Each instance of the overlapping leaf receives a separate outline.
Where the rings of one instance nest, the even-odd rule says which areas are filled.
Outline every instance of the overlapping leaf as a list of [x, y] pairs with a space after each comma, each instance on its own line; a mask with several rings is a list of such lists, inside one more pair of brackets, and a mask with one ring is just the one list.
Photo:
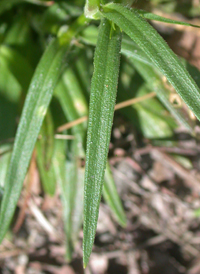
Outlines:
[[6, 180], [4, 195], [1, 207], [0, 224], [1, 229], [0, 232], [0, 240], [1, 242], [7, 230], [13, 215], [20, 193], [35, 143], [38, 135], [45, 115], [53, 93], [54, 88], [60, 75], [62, 68], [65, 64], [67, 55], [69, 54], [71, 38], [83, 27], [85, 20], [84, 16], [81, 16], [63, 37], [53, 40], [45, 52], [36, 70], [31, 83], [23, 110], [15, 141], [14, 147], [8, 172]]
[[138, 13], [121, 5], [111, 3], [103, 7], [103, 15], [110, 20], [111, 20], [121, 28], [124, 32], [128, 34], [131, 38], [145, 53], [156, 67], [165, 75], [167, 79], [172, 85], [179, 94], [184, 101], [190, 108], [200, 121], [200, 113], [199, 109], [200, 99], [200, 94], [199, 89], [195, 82], [189, 74], [178, 58], [168, 46], [161, 36], [157, 33], [155, 29], [148, 24]]
[[[67, 256], [68, 262], [71, 258], [73, 249], [74, 249], [81, 223], [82, 223], [82, 206], [83, 196], [80, 194], [83, 189], [83, 176], [84, 170], [80, 165], [81, 159], [85, 157], [85, 147], [86, 123], [75, 126], [71, 129], [75, 139], [69, 142], [71, 144], [68, 149], [68, 154], [71, 155], [67, 162], [68, 171], [66, 175], [65, 183], [63, 182], [61, 186], [62, 192], [62, 197], [66, 231]], [[55, 90], [55, 96], [59, 99], [60, 103], [68, 121], [73, 121], [88, 114], [88, 105], [85, 99], [83, 90], [79, 84], [75, 71], [70, 68], [65, 71]], [[110, 207], [117, 221], [122, 225], [126, 224], [125, 216], [121, 202], [117, 192], [115, 184], [109, 169], [107, 167], [104, 185], [104, 190], [103, 194], [106, 201]], [[85, 76], [86, 71], [81, 73], [78, 73], [79, 79]], [[76, 60], [82, 69], [82, 62], [80, 64], [80, 60]], [[84, 80], [79, 82], [83, 84]], [[74, 149], [70, 152], [71, 147]], [[78, 65], [77, 69], [79, 69]]]
[[[170, 101], [170, 91], [165, 85], [162, 79], [162, 74], [157, 71], [153, 63], [134, 41], [125, 35], [123, 37], [121, 50], [122, 54], [129, 58], [130, 60], [144, 79], [148, 83], [152, 90], [156, 92], [158, 97], [174, 117], [177, 121], [187, 128], [192, 134], [194, 129], [194, 128], [190, 120], [184, 111], [180, 108], [175, 107]], [[81, 39], [88, 44], [95, 45], [97, 37], [97, 28], [94, 26], [90, 26], [85, 29], [82, 33]], [[190, 65], [186, 62], [184, 65], [188, 70], [197, 84], [199, 88], [200, 84], [198, 81], [199, 77], [199, 71]], [[119, 97], [123, 100], [127, 100], [122, 97], [126, 94], [120, 92]], [[124, 112], [128, 112], [128, 110], [121, 110]], [[129, 115], [130, 118], [130, 112]]]

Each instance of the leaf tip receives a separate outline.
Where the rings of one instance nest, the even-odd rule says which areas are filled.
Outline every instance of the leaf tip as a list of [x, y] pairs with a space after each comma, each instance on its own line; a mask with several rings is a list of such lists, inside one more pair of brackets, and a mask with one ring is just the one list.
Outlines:
[[89, 261], [89, 257], [84, 254], [83, 255], [83, 267], [85, 270], [87, 266]]

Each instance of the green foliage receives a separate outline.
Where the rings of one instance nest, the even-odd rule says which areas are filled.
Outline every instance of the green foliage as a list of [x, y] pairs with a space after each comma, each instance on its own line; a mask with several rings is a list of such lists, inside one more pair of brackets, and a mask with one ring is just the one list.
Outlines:
[[[173, 138], [174, 130], [179, 122], [194, 135], [194, 122], [190, 119], [188, 106], [200, 120], [199, 71], [175, 55], [163, 39], [146, 20], [155, 20], [179, 25], [198, 27], [190, 24], [161, 17], [145, 11], [127, 8], [133, 1], [106, 1], [102, 0], [72, 1], [61, 1], [21, 0], [1, 0], [0, 5], [0, 120], [0, 199], [1, 203], [0, 220], [0, 241], [2, 241], [12, 221], [33, 151], [35, 148], [38, 168], [44, 193], [54, 195], [57, 185], [60, 189], [66, 238], [66, 259], [70, 261], [76, 248], [79, 232], [83, 223], [83, 255], [84, 267], [88, 263], [94, 241], [102, 192], [105, 201], [109, 206], [116, 221], [122, 226], [126, 226], [126, 217], [112, 175], [107, 158], [113, 119], [116, 96], [118, 102], [145, 96], [154, 91], [157, 97], [133, 104], [119, 111], [129, 120], [138, 133], [152, 141]], [[188, 107], [178, 107], [170, 100], [171, 94], [177, 92]], [[83, 123], [61, 130], [60, 126], [65, 123], [70, 123], [83, 118]], [[149, 4], [165, 7], [162, 1], [153, 1]], [[186, 160], [176, 155], [176, 159], [188, 164]], [[100, 28], [89, 19], [100, 21]], [[187, 11], [189, 16], [194, 13], [192, 9]], [[14, 146], [10, 142], [10, 138], [14, 138]], [[15, 122], [20, 115], [19, 125]], [[94, 46], [96, 48], [93, 62]], [[89, 114], [88, 127], [86, 120]], [[120, 54], [124, 55], [120, 62]]]
[[121, 38], [121, 34], [119, 28], [114, 29], [108, 20], [103, 19], [100, 26], [94, 60], [94, 72], [91, 85], [91, 89], [89, 115], [87, 139], [87, 148], [85, 174], [85, 186], [84, 191], [85, 195], [84, 200], [84, 223], [83, 258], [84, 266], [86, 266], [88, 262], [94, 240], [98, 216], [99, 207], [105, 170], [109, 144], [116, 97], [117, 86], [120, 56]]

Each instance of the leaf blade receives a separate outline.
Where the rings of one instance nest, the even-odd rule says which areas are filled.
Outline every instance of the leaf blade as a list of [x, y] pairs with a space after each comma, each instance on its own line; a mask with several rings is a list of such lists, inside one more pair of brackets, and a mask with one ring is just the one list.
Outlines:
[[147, 23], [138, 13], [133, 10], [129, 9], [117, 4], [112, 3], [107, 5], [102, 8], [103, 10], [102, 14], [107, 18], [111, 20], [121, 28], [125, 32], [129, 35], [132, 40], [136, 42], [149, 58], [152, 62], [165, 76], [199, 120], [200, 120], [200, 113], [199, 109], [200, 101], [200, 94], [199, 89], [195, 82], [181, 63], [177, 56], [173, 52], [167, 45], [160, 35], [156, 31], [156, 30]]
[[192, 27], [200, 28], [200, 26], [196, 25], [181, 21], [174, 20], [169, 18], [164, 17], [148, 12], [147, 12], [143, 10], [136, 10], [136, 12], [146, 19], [153, 20], [166, 23], [173, 24], [182, 25]]
[[[2, 241], [14, 213], [15, 207], [20, 194], [21, 189], [36, 140], [44, 117], [48, 106], [56, 83], [59, 76], [58, 70], [63, 61], [63, 57], [66, 53], [66, 48], [64, 47], [60, 50], [59, 42], [55, 39], [50, 45], [44, 55], [33, 77], [20, 122], [17, 133], [6, 181], [5, 190], [1, 207], [0, 225], [1, 229], [0, 234], [0, 241]], [[55, 61], [51, 63], [52, 58]]]
[[11, 160], [6, 179], [6, 183], [5, 190], [1, 207], [0, 224], [1, 229], [0, 232], [0, 242], [1, 242], [8, 228], [14, 213], [26, 173], [35, 144], [45, 115], [54, 91], [58, 79], [65, 63], [66, 58], [69, 54], [71, 46], [70, 44], [71, 40], [80, 29], [82, 29], [86, 22], [85, 18], [82, 14], [72, 25], [68, 30], [68, 31], [58, 38], [52, 40], [50, 44], [46, 50], [37, 67], [31, 82], [18, 128], [16, 136]]
[[126, 218], [122, 205], [120, 198], [118, 194], [117, 190], [112, 174], [110, 167], [108, 162], [107, 162], [105, 174], [105, 179], [103, 191], [103, 196], [106, 202], [109, 206], [113, 213], [115, 218], [119, 224], [123, 227], [125, 227], [127, 222]]
[[90, 103], [90, 108], [88, 126], [86, 161], [85, 176], [84, 201], [84, 227], [83, 250], [83, 258], [84, 268], [87, 265], [92, 249], [97, 223], [99, 206], [100, 202], [103, 182], [109, 144], [114, 110], [117, 85], [120, 51], [121, 37], [120, 30], [113, 31], [111, 39], [110, 36], [112, 27], [107, 19], [103, 19], [101, 23], [99, 33], [97, 45], [95, 53], [94, 64], [95, 68], [92, 80]]

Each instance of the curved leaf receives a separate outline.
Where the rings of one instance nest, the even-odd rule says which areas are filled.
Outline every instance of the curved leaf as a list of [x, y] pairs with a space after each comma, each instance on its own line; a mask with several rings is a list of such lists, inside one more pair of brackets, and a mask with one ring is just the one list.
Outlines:
[[112, 3], [102, 7], [102, 14], [107, 18], [112, 21], [116, 24], [126, 33], [130, 36], [132, 40], [136, 42], [149, 58], [156, 67], [165, 75], [168, 80], [179, 94], [184, 101], [197, 117], [200, 121], [200, 112], [199, 108], [200, 102], [200, 92], [198, 87], [188, 72], [174, 53], [168, 46], [161, 36], [157, 33], [155, 29], [146, 22], [138, 13], [131, 9], [122, 6], [117, 4]]
[[82, 28], [85, 23], [85, 16], [80, 16], [64, 35], [58, 39], [53, 39], [44, 54], [36, 70], [30, 85], [17, 132], [10, 164], [6, 180], [5, 190], [1, 207], [0, 224], [0, 242], [1, 242], [8, 228], [15, 210], [22, 186], [34, 147], [45, 115], [48, 107], [56, 84], [66, 60], [66, 58], [69, 54], [71, 38]]
[[194, 132], [194, 121], [192, 121], [189, 117], [188, 113], [187, 113], [180, 107], [175, 107], [170, 101], [171, 91], [167, 88], [166, 88], [160, 76], [152, 67], [148, 65], [144, 65], [143, 63], [138, 60], [136, 60], [132, 57], [130, 57], [130, 61], [133, 65], [138, 71], [151, 88], [155, 91], [157, 95], [160, 100], [170, 112], [178, 122], [179, 123], [185, 126], [186, 130], [187, 128], [192, 135]]
[[[122, 41], [122, 45], [121, 50], [122, 54], [128, 57], [131, 62], [151, 88], [156, 92], [158, 97], [169, 111], [174, 117], [177, 121], [187, 128], [193, 134], [194, 128], [190, 121], [181, 108], [177, 108], [173, 106], [173, 105], [169, 100], [170, 95], [170, 91], [166, 88], [161, 78], [163, 76], [156, 70], [155, 66], [152, 62], [133, 40], [131, 40], [128, 36], [124, 35]], [[81, 39], [86, 43], [92, 45], [96, 45], [97, 32], [97, 28], [94, 26], [90, 26], [84, 30], [81, 35]], [[200, 79], [200, 75], [199, 71], [187, 63], [185, 65], [195, 81], [200, 88], [200, 83], [198, 79]], [[127, 112], [128, 110], [126, 109], [122, 112]], [[118, 94], [123, 96], [124, 94], [120, 93]]]
[[0, 232], [0, 240], [1, 242], [7, 230], [15, 209], [26, 173], [32, 153], [40, 128], [48, 107], [55, 85], [60, 74], [60, 69], [63, 64], [63, 61], [69, 46], [60, 48], [58, 40], [53, 40], [47, 49], [40, 62], [35, 73], [30, 86], [20, 121], [16, 137], [13, 151], [5, 185], [5, 190], [1, 207], [0, 224], [1, 229]]

